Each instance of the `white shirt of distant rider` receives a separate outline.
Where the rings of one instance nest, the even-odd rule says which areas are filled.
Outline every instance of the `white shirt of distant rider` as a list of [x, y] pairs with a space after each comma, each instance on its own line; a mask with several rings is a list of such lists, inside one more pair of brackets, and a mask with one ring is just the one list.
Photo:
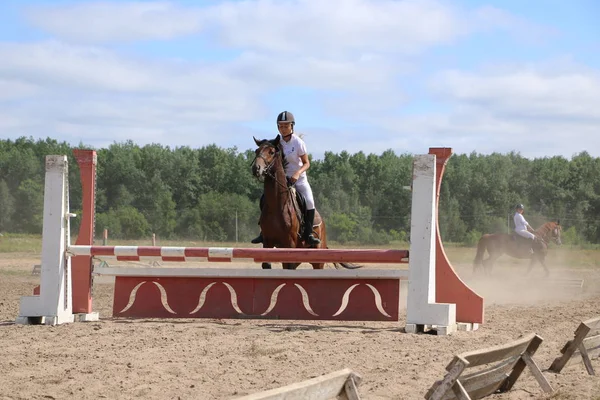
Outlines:
[[517, 212], [516, 212], [514, 216], [515, 230], [516, 231], [527, 231], [527, 227], [530, 226], [521, 213]]
[[[303, 165], [301, 160], [301, 156], [307, 154], [306, 146], [304, 141], [300, 137], [295, 134], [293, 134], [288, 142], [282, 139], [280, 142], [283, 152], [285, 158], [288, 163], [286, 170], [286, 176], [291, 177], [295, 173], [300, 170]], [[306, 179], [306, 172], [304, 172], [300, 175], [299, 180], [302, 180]]]

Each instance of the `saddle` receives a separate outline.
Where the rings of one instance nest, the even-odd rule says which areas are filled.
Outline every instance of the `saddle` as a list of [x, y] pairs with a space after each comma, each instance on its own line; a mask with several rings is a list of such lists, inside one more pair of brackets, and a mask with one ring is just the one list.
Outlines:
[[[290, 190], [292, 194], [292, 200], [297, 217], [300, 224], [300, 228], [298, 234], [300, 238], [305, 229], [305, 215], [307, 210], [306, 205], [306, 200], [300, 192], [296, 190], [295, 186], [291, 185]], [[319, 213], [315, 212], [315, 217], [313, 223], [313, 228], [320, 225], [322, 221]]]
[[533, 241], [520, 235], [513, 231], [510, 236], [511, 240], [516, 244], [518, 250], [524, 252], [537, 252], [541, 246], [544, 241], [540, 238], [536, 236]]

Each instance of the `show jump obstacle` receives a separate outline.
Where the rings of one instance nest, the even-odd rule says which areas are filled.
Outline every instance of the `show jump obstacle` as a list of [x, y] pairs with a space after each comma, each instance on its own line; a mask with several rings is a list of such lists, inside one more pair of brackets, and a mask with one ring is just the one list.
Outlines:
[[[401, 279], [408, 279], [406, 332], [415, 333], [434, 328], [438, 334], [447, 334], [459, 329], [475, 329], [484, 321], [483, 299], [472, 291], [457, 275], [446, 257], [437, 224], [439, 196], [442, 176], [448, 159], [452, 153], [451, 148], [431, 148], [429, 154], [414, 156], [413, 167], [410, 250], [213, 248], [142, 246], [93, 246], [95, 211], [96, 152], [89, 150], [76, 150], [75, 155], [80, 168], [83, 197], [82, 213], [79, 234], [75, 245], [70, 244], [70, 218], [75, 217], [69, 210], [68, 164], [66, 156], [51, 155], [46, 157], [46, 167], [41, 272], [41, 283], [32, 296], [22, 296], [17, 322], [55, 325], [69, 322], [98, 320], [98, 314], [92, 311], [93, 275], [115, 276], [113, 316], [132, 318], [249, 318], [319, 320], [399, 321]], [[248, 261], [257, 262], [337, 262], [398, 264], [408, 262], [410, 269], [312, 270], [281, 270], [198, 268], [166, 268], [162, 267], [132, 268], [93, 267], [93, 258], [110, 258], [123, 261], [214, 262]]]

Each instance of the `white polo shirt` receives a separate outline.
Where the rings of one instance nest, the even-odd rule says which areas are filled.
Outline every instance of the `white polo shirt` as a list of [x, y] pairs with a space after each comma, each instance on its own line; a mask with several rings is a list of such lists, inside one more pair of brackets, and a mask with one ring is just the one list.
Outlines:
[[[301, 156], [307, 154], [306, 146], [303, 140], [299, 136], [292, 134], [290, 141], [286, 142], [283, 138], [279, 141], [282, 148], [284, 156], [288, 164], [286, 168], [286, 176], [290, 177], [300, 170], [303, 165], [301, 158]], [[300, 175], [299, 179], [306, 179], [306, 172], [304, 172]]]
[[528, 223], [525, 219], [521, 213], [516, 212], [514, 216], [515, 230], [516, 231], [520, 231], [527, 230]]

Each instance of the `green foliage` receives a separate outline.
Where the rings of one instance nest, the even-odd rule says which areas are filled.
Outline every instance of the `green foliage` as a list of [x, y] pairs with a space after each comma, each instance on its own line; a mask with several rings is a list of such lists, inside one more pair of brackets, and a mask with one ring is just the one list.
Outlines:
[[15, 213], [18, 218], [17, 228], [14, 232], [29, 233], [42, 233], [43, 211], [43, 188], [42, 184], [32, 179], [25, 179], [19, 186], [16, 193], [16, 202]]
[[[97, 197], [97, 232], [107, 227], [111, 238], [130, 239], [147, 238], [152, 232], [162, 239], [187, 239], [209, 241], [247, 242], [258, 233], [259, 201], [263, 185], [252, 177], [249, 166], [254, 156], [253, 149], [239, 151], [235, 148], [225, 149], [210, 145], [195, 149], [186, 146], [174, 148], [155, 144], [140, 147], [130, 140], [98, 150]], [[457, 154], [449, 159], [440, 193], [439, 208], [439, 226], [444, 241], [474, 245], [483, 233], [505, 232], [511, 229], [515, 203], [522, 203], [526, 206], [525, 217], [535, 227], [548, 221], [561, 219], [564, 243], [585, 247], [600, 242], [600, 161], [583, 151], [569, 159], [562, 157], [528, 159], [515, 152], [505, 154]], [[339, 243], [386, 244], [390, 242], [405, 242], [409, 239], [411, 196], [412, 156], [387, 150], [380, 155], [359, 152], [355, 154], [326, 152], [323, 159], [312, 161], [308, 174], [319, 211], [326, 221], [328, 239]], [[77, 213], [81, 203], [81, 191], [78, 168], [69, 145], [52, 139], [38, 140], [20, 138], [16, 140], [0, 140], [0, 232], [40, 234], [42, 222], [44, 159], [48, 154], [64, 154], [69, 157], [70, 208]], [[73, 219], [72, 232], [76, 233], [78, 219]]]
[[121, 238], [138, 238], [147, 237], [151, 234], [150, 225], [142, 213], [132, 206], [124, 206], [116, 210], [110, 210], [106, 213], [98, 213], [96, 217], [96, 226], [101, 229], [108, 229], [110, 237]]
[[11, 227], [12, 218], [15, 212], [15, 198], [11, 195], [10, 190], [5, 180], [0, 180], [0, 232], [6, 231], [7, 229]]
[[477, 244], [481, 238], [482, 235], [481, 232], [474, 230], [470, 230], [472, 231], [467, 232], [463, 241], [464, 245], [469, 246], [473, 246], [477, 245]]

